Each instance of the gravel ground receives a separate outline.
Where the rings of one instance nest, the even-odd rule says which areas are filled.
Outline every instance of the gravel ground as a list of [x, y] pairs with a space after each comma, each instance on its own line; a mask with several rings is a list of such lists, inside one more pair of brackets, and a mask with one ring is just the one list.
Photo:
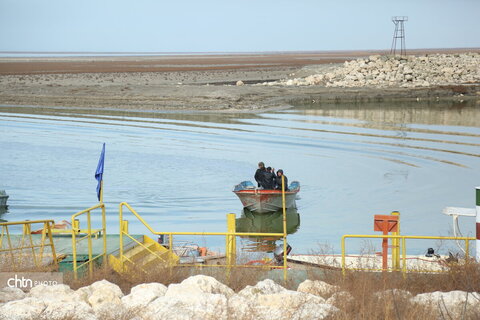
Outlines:
[[[435, 99], [452, 98], [461, 100], [471, 98], [478, 99], [480, 95], [480, 85], [456, 86], [440, 86], [424, 88], [403, 88], [399, 87], [379, 88], [336, 88], [321, 86], [262, 86], [257, 84], [282, 79], [290, 79], [325, 72], [339, 66], [338, 60], [346, 61], [362, 56], [363, 52], [349, 55], [343, 54], [324, 56], [312, 54], [308, 57], [291, 55], [283, 56], [281, 60], [276, 54], [266, 58], [256, 55], [230, 61], [224, 59], [208, 60], [188, 61], [188, 65], [180, 61], [140, 59], [141, 66], [136, 59], [135, 68], [145, 65], [145, 72], [120, 72], [122, 58], [87, 60], [66, 59], [42, 61], [22, 61], [31, 64], [31, 74], [24, 66], [11, 74], [12, 64], [19, 60], [0, 59], [0, 104], [9, 105], [51, 106], [140, 110], [199, 110], [233, 112], [243, 111], [250, 112], [272, 108], [282, 108], [290, 106], [291, 102], [304, 101], [320, 103], [326, 101], [387, 101], [391, 99]], [[127, 60], [123, 69], [130, 71], [131, 61]], [[173, 65], [183, 70], [166, 71]], [[91, 70], [93, 62], [97, 72], [81, 72]], [[116, 61], [115, 68], [110, 65], [114, 59]], [[113, 68], [116, 72], [104, 72]], [[242, 81], [244, 85], [236, 85], [238, 81]], [[69, 71], [68, 64], [73, 71]], [[42, 66], [40, 71], [38, 64]]]

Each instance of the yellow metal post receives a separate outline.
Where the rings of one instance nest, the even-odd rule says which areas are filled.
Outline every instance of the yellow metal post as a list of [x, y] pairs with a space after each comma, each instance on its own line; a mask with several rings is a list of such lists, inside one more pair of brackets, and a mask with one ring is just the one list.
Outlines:
[[[226, 238], [226, 256], [228, 268], [232, 267], [231, 266], [236, 264], [236, 239], [235, 235], [227, 235]], [[235, 214], [231, 213], [227, 215], [227, 233], [235, 233], [236, 231], [236, 223], [235, 218], [236, 218]]]
[[[392, 238], [392, 269], [396, 271], [400, 270], [400, 239], [398, 238]], [[392, 232], [392, 235], [397, 236], [401, 235], [400, 234], [400, 212], [396, 211], [391, 212], [391, 215], [396, 216], [398, 216], [397, 228], [397, 232]]]
[[76, 229], [78, 222], [79, 221], [75, 219], [75, 216], [72, 216], [72, 238], [71, 236], [72, 242], [72, 267], [74, 275], [74, 279], [76, 280], [78, 279], [77, 268], [77, 261], [76, 256], [77, 258], [76, 245], [76, 238], [77, 230], [79, 229]]
[[73, 232], [78, 233], [80, 229], [80, 223], [79, 219], [74, 219], [72, 223], [72, 226]]
[[[31, 230], [31, 224], [29, 223], [23, 225], [23, 229], [24, 235], [28, 235], [31, 248], [32, 252], [32, 257], [34, 261], [35, 266], [38, 267], [39, 265], [36, 256], [34, 244], [32, 237]], [[41, 247], [40, 254], [40, 263], [42, 263], [43, 253], [43, 247]], [[42, 234], [45, 232], [45, 228], [44, 227]]]
[[102, 180], [100, 182], [100, 203], [103, 203], [103, 174], [102, 176]]
[[123, 232], [123, 233], [128, 234], [129, 232], [129, 225], [128, 220], [123, 220], [122, 226]]
[[286, 207], [285, 186], [285, 179], [283, 173], [282, 176], [282, 196], [283, 218], [283, 269], [283, 274], [284, 280], [286, 283], [287, 279], [287, 232]]
[[87, 218], [88, 232], [87, 236], [88, 236], [87, 240], [88, 246], [89, 268], [89, 276], [91, 277], [93, 274], [93, 265], [92, 256], [93, 258], [92, 251], [92, 241], [91, 234], [92, 236], [91, 229], [91, 213], [89, 210], [87, 213]]
[[104, 270], [106, 270], [107, 266], [107, 247], [106, 220], [106, 211], [105, 207], [102, 202], [102, 227], [103, 247], [103, 258], [102, 262], [104, 266]]
[[[50, 244], [52, 255], [52, 259], [53, 257], [54, 264], [58, 264], [55, 247], [54, 246], [52, 231], [52, 225], [54, 228], [54, 223], [53, 221], [51, 222], [46, 222], [47, 226], [47, 230]], [[42, 249], [43, 251], [43, 246]]]
[[123, 236], [124, 234], [128, 236], [128, 220], [122, 220], [120, 224], [120, 257], [119, 255], [121, 266], [122, 264], [122, 270], [124, 270], [124, 264], [125, 260], [123, 256]]
[[346, 265], [345, 267], [346, 262], [345, 251], [345, 240], [346, 236], [344, 234], [341, 239], [341, 257], [342, 271], [342, 275], [345, 276], [346, 272]]
[[406, 238], [404, 237], [402, 237], [402, 248], [403, 266], [403, 277], [406, 278], [407, 271], [407, 267], [406, 250]]
[[122, 272], [123, 270], [123, 207], [122, 202], [119, 206], [119, 260], [121, 264]]

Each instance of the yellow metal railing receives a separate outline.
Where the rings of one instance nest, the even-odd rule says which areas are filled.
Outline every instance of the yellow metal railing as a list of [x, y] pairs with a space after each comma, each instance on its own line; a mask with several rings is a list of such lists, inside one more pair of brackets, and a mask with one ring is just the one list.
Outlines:
[[[12, 267], [16, 270], [19, 265], [18, 264], [15, 257], [19, 254], [23, 254], [23, 250], [30, 250], [35, 267], [43, 266], [44, 247], [51, 247], [52, 262], [55, 266], [58, 263], [55, 248], [52, 237], [52, 233], [51, 231], [54, 225], [54, 220], [36, 220], [34, 221], [6, 222], [0, 223], [1, 230], [0, 239], [0, 255], [7, 254], [10, 256]], [[22, 236], [18, 244], [12, 244], [11, 234], [9, 228], [12, 226], [22, 226]], [[41, 238], [40, 243], [35, 243], [32, 236], [32, 224], [43, 224], [43, 228], [41, 232]], [[4, 241], [6, 237], [6, 247], [4, 249]], [[45, 242], [48, 236], [49, 241]], [[4, 264], [6, 260], [2, 259]], [[39, 251], [37, 256], [37, 250]]]
[[[76, 213], [71, 217], [72, 231], [71, 229], [72, 241], [73, 270], [75, 279], [77, 279], [78, 270], [88, 264], [89, 275], [93, 275], [93, 262], [100, 257], [103, 257], [103, 263], [106, 265], [107, 252], [106, 225], [105, 204], [102, 202], [94, 206]], [[87, 239], [88, 244], [88, 259], [85, 263], [77, 264], [77, 244], [81, 241]], [[103, 243], [103, 252], [93, 257], [92, 236], [97, 236], [100, 231], [102, 233]], [[92, 229], [91, 212], [97, 209], [101, 209], [102, 229]], [[82, 215], [86, 215], [87, 225], [87, 229], [79, 229], [79, 223], [77, 218]], [[78, 238], [81, 234], [85, 234]]]
[[[122, 202], [119, 206], [120, 239], [119, 254], [119, 259], [122, 263], [126, 260], [134, 264], [136, 263], [124, 255], [124, 247], [123, 236], [125, 236], [135, 241], [135, 240], [132, 236], [128, 234], [128, 221], [124, 219], [124, 206], [154, 235], [168, 235], [169, 241], [169, 245], [168, 249], [173, 255], [173, 237], [180, 235], [203, 236], [226, 236], [226, 264], [205, 265], [201, 264], [182, 264], [182, 266], [200, 267], [224, 267], [228, 269], [234, 267], [257, 268], [265, 268], [265, 266], [243, 265], [236, 265], [236, 245], [235, 240], [236, 236], [266, 236], [283, 237], [284, 241], [284, 261], [283, 266], [269, 266], [269, 268], [283, 269], [285, 281], [287, 276], [287, 270], [286, 239], [286, 229], [284, 225], [285, 233], [257, 233], [235, 232], [235, 214], [227, 214], [227, 232], [165, 232], [156, 231], [126, 202]], [[140, 242], [136, 241], [137, 244], [142, 245]], [[285, 219], [284, 224], [287, 223]]]
[[[465, 250], [466, 254], [465, 259], [468, 260], [469, 252], [469, 242], [477, 239], [473, 237], [461, 237], [439, 236], [417, 236], [395, 235], [343, 235], [341, 242], [341, 248], [342, 252], [341, 259], [342, 271], [345, 275], [346, 270], [367, 271], [401, 271], [404, 275], [408, 272], [443, 272], [443, 270], [438, 270], [416, 269], [407, 270], [406, 239], [428, 240], [450, 240], [465, 241]], [[382, 269], [384, 268], [347, 268], [346, 263], [346, 249], [345, 240], [348, 238], [377, 239], [392, 239], [393, 243], [398, 245], [392, 247], [392, 268]], [[401, 250], [401, 259], [399, 253]]]

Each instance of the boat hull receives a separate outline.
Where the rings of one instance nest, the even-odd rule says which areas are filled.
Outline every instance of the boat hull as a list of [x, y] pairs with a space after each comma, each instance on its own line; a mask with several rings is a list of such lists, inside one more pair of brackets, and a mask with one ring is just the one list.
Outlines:
[[[238, 196], [244, 207], [252, 212], [257, 213], [262, 213], [275, 212], [283, 208], [282, 197], [282, 192], [277, 190], [243, 190], [239, 191], [233, 191]], [[286, 208], [288, 209], [292, 208], [296, 208], [296, 201], [295, 201], [297, 192], [285, 192]]]

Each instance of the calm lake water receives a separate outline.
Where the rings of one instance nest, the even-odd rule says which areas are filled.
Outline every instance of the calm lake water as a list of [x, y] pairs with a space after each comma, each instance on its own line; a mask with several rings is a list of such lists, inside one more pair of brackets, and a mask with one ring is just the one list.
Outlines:
[[[126, 200], [158, 231], [226, 231], [226, 213], [236, 213], [242, 227], [276, 224], [278, 217], [258, 217], [242, 214], [241, 203], [232, 192], [233, 186], [243, 180], [252, 180], [258, 160], [270, 166], [283, 169], [290, 181], [297, 180], [302, 184], [298, 206], [298, 219], [292, 215], [289, 241], [295, 253], [310, 253], [328, 249], [338, 251], [342, 234], [373, 234], [373, 215], [401, 211], [401, 233], [413, 235], [451, 235], [451, 218], [440, 213], [445, 206], [475, 207], [474, 188], [480, 184], [480, 107], [478, 103], [409, 103], [382, 104], [298, 105], [291, 109], [254, 114], [240, 113], [146, 113], [60, 109], [0, 107], [0, 189], [5, 189], [10, 196], [8, 212], [0, 216], [8, 221], [42, 219], [69, 220], [72, 214], [96, 203], [94, 175], [103, 141], [106, 145], [104, 197], [107, 208], [108, 232], [118, 233], [118, 204]], [[408, 248], [421, 253], [428, 247], [445, 248], [454, 246], [433, 241], [412, 243]], [[223, 250], [224, 238], [193, 238], [199, 244]], [[132, 233], [147, 233], [146, 229], [131, 216], [127, 216]], [[463, 235], [474, 235], [474, 220], [466, 217], [462, 226]], [[251, 249], [256, 244], [244, 238], [239, 246]], [[348, 248], [358, 248], [367, 245], [352, 241]]]

